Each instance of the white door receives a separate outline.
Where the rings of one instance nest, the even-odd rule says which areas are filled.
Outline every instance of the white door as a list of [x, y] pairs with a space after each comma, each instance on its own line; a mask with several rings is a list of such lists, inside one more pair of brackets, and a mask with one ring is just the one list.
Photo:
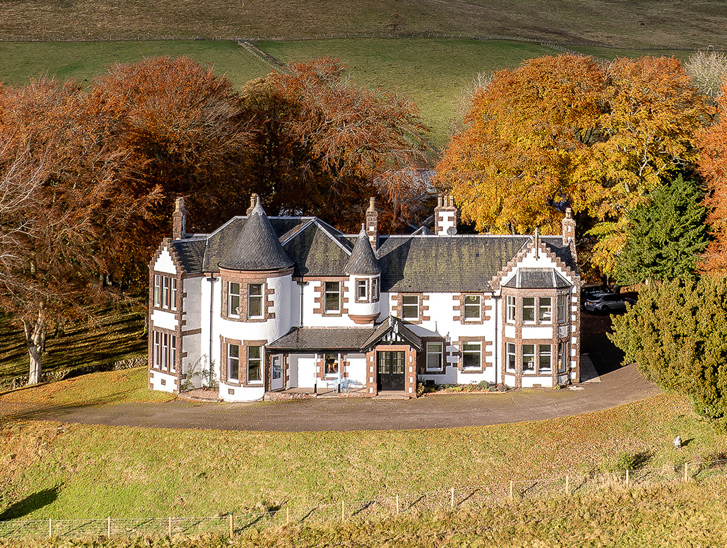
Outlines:
[[283, 388], [284, 381], [283, 376], [283, 364], [282, 355], [274, 355], [272, 358], [271, 386], [271, 390], [279, 390]]
[[316, 362], [314, 357], [300, 357], [297, 362], [297, 387], [313, 388], [316, 383]]

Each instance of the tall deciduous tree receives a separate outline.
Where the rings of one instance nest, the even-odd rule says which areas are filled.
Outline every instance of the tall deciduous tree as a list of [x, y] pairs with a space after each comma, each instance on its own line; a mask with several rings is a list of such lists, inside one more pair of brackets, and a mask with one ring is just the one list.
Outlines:
[[705, 129], [699, 133], [700, 155], [699, 168], [707, 182], [707, 195], [705, 199], [705, 204], [710, 210], [707, 220], [713, 239], [704, 253], [702, 267], [706, 272], [723, 274], [727, 274], [727, 82], [722, 85], [722, 92], [717, 99], [719, 115], [715, 124]]
[[273, 211], [298, 212], [317, 215], [343, 229], [356, 229], [363, 218], [368, 196], [376, 195], [383, 206], [382, 223], [393, 226], [405, 219], [417, 203], [416, 198], [423, 186], [415, 170], [423, 161], [425, 129], [412, 102], [390, 92], [359, 88], [343, 77], [344, 67], [334, 59], [322, 58], [311, 62], [291, 65], [288, 73], [272, 73], [265, 78], [248, 83], [242, 91], [244, 113], [252, 120], [253, 136], [247, 167], [256, 187]]
[[104, 290], [105, 281], [114, 268], [114, 252], [119, 233], [116, 229], [144, 219], [148, 208], [157, 199], [153, 192], [143, 196], [129, 196], [115, 184], [125, 171], [127, 155], [123, 149], [108, 149], [102, 137], [103, 131], [98, 119], [87, 107], [79, 87], [72, 83], [61, 84], [54, 80], [39, 80], [21, 88], [5, 88], [0, 91], [0, 176], [5, 191], [0, 198], [0, 237], [9, 244], [1, 275], [0, 307], [23, 325], [30, 362], [29, 383], [39, 382], [42, 371], [42, 354], [49, 324], [68, 318], [87, 314], [88, 306], [109, 295]]
[[618, 281], [625, 286], [641, 282], [664, 281], [680, 278], [695, 278], [698, 258], [708, 244], [707, 227], [705, 223], [707, 210], [702, 204], [703, 193], [697, 184], [691, 179], [685, 179], [681, 175], [657, 188], [651, 195], [649, 204], [636, 207], [629, 215], [630, 224], [626, 245], [618, 257]]
[[587, 213], [598, 225], [594, 233], [599, 237], [592, 259], [605, 273], [615, 273], [615, 258], [625, 242], [626, 222], [624, 213], [647, 201], [649, 193], [660, 184], [660, 178], [695, 161], [694, 133], [710, 112], [701, 94], [691, 85], [678, 60], [662, 58], [620, 59], [606, 66], [586, 57], [567, 55], [528, 60], [517, 69], [496, 72], [492, 82], [474, 97], [465, 130], [454, 137], [439, 166], [438, 185], [452, 190], [460, 205], [465, 219], [474, 221], [478, 230], [528, 232], [537, 227], [557, 232], [561, 206], [568, 202], [576, 213]]

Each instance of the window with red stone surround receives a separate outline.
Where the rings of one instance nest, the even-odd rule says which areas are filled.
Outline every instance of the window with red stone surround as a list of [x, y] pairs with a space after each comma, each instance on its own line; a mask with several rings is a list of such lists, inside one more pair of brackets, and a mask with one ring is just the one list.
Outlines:
[[[463, 294], [454, 295], [455, 305], [454, 309], [455, 313], [453, 320], [466, 324], [471, 324], [476, 325], [481, 324], [492, 319], [487, 314], [493, 307], [488, 303], [491, 298], [489, 295], [474, 293], [461, 293]], [[478, 315], [472, 314], [477, 309]]]
[[[485, 369], [492, 365], [487, 363], [487, 358], [492, 356], [492, 351], [487, 349], [492, 345], [492, 342], [486, 340], [485, 337], [463, 337], [459, 338], [458, 342], [460, 359], [457, 366], [462, 373], [482, 373]], [[476, 356], [477, 352], [479, 352], [478, 360], [479, 362], [478, 366], [465, 366], [465, 361], [471, 359]]]
[[[221, 348], [220, 352], [221, 360], [219, 373], [220, 375], [220, 382], [232, 386], [263, 386], [265, 365], [265, 351], [264, 346], [268, 341], [257, 340], [245, 341], [234, 339], [228, 339], [221, 336]], [[229, 363], [233, 359], [237, 358], [238, 380], [229, 378], [230, 368], [235, 363]], [[251, 365], [259, 368], [260, 380], [253, 380], [248, 378]], [[259, 348], [259, 357], [254, 357], [255, 348]], [[231, 352], [231, 347], [236, 347], [238, 350]]]
[[171, 331], [154, 327], [150, 334], [152, 350], [151, 355], [151, 369], [167, 373], [176, 373], [179, 369], [181, 361], [181, 357], [178, 348], [178, 343], [179, 339], [175, 331]]
[[[420, 324], [431, 319], [428, 314], [429, 310], [428, 302], [429, 295], [422, 293], [392, 293], [390, 297], [392, 309], [397, 317], [409, 323], [416, 324]], [[412, 297], [416, 297], [417, 315], [416, 317], [411, 316], [407, 317], [404, 316], [404, 308], [406, 307], [408, 313], [412, 310], [414, 306]], [[406, 296], [410, 299], [405, 299]]]
[[369, 278], [354, 278], [354, 296], [355, 302], [360, 303], [371, 303], [371, 286]]
[[[275, 304], [274, 299], [275, 289], [269, 286], [268, 278], [282, 275], [278, 272], [270, 272], [257, 273], [228, 271], [223, 270], [221, 276], [222, 298], [221, 313], [222, 317], [229, 320], [250, 323], [263, 322], [275, 318]], [[238, 305], [236, 315], [231, 307], [236, 301]], [[262, 314], [258, 314], [262, 305]]]
[[[319, 278], [306, 279], [306, 281], [320, 282], [314, 285], [314, 305], [313, 313], [331, 317], [341, 317], [349, 312], [347, 306], [349, 299], [346, 295], [346, 289], [345, 278], [333, 277], [323, 277]], [[335, 287], [330, 284], [338, 283], [338, 309], [325, 311], [326, 293], [326, 282], [329, 283], [329, 298], [333, 295]]]

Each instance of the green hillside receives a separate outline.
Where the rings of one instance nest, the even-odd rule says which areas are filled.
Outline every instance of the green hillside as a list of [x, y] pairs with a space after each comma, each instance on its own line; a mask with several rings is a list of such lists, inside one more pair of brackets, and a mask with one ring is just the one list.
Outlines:
[[126, 39], [176, 37], [181, 38], [271, 38], [299, 38], [326, 35], [388, 33], [394, 20], [400, 21], [396, 29], [399, 33], [445, 33], [521, 39], [548, 40], [559, 42], [627, 47], [725, 47], [725, 24], [727, 13], [721, 0], [705, 0], [698, 2], [671, 2], [664, 0], [568, 0], [546, 3], [536, 0], [513, 0], [506, 2], [495, 0], [399, 0], [395, 2], [380, 0], [362, 0], [355, 2], [328, 0], [159, 0], [152, 2], [141, 0], [14, 0], [4, 2], [0, 19], [0, 38], [9, 39], [35, 38]]

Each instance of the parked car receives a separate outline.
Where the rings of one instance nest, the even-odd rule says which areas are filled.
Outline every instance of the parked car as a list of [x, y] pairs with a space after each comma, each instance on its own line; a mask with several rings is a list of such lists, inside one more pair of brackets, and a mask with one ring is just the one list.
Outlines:
[[634, 305], [636, 300], [618, 294], [603, 292], [601, 293], [596, 293], [586, 298], [583, 305], [585, 309], [590, 312], [601, 312], [605, 313], [622, 312], [626, 311], [626, 304]]

